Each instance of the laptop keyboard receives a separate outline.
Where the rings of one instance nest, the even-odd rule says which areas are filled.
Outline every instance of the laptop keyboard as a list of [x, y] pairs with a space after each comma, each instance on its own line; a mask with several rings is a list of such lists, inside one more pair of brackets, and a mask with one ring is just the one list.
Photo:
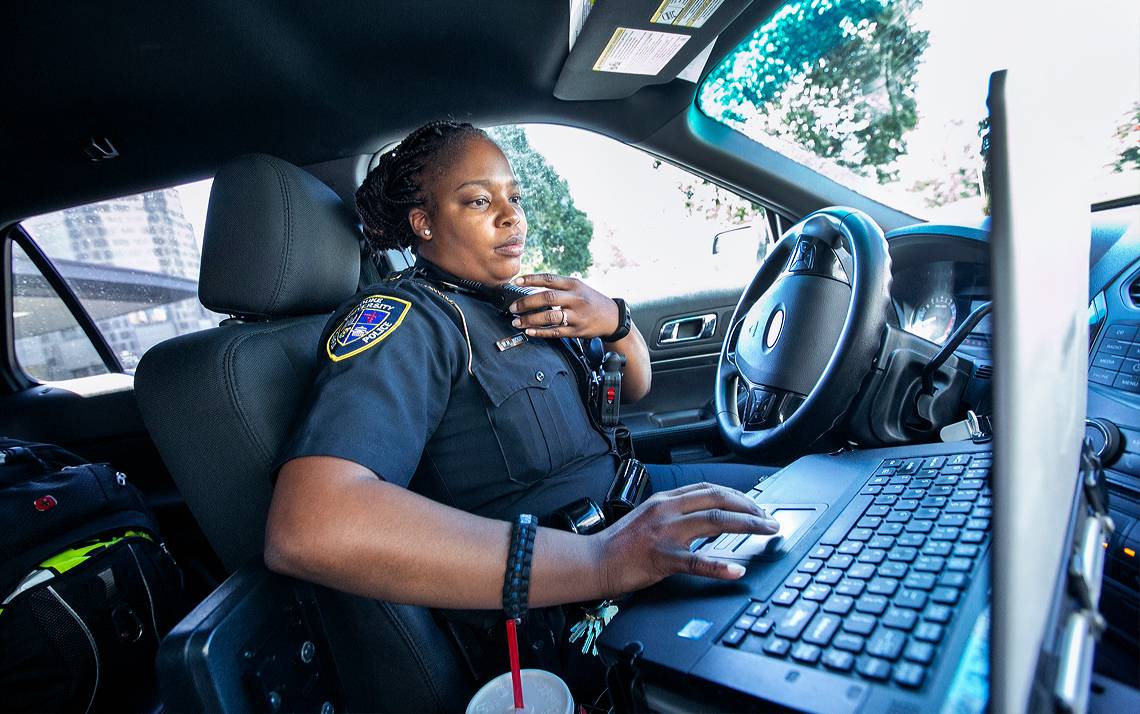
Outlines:
[[992, 510], [989, 476], [992, 460], [989, 452], [884, 460], [859, 493], [872, 499], [847, 532], [828, 532], [767, 601], [750, 601], [733, 626], [721, 637], [720, 644], [868, 680], [914, 689], [922, 687], [987, 543]]

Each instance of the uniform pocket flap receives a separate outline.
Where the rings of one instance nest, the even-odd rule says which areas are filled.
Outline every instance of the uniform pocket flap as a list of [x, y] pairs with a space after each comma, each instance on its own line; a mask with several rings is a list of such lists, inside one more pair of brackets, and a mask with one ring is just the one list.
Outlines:
[[559, 374], [566, 374], [568, 370], [564, 367], [545, 368], [531, 364], [523, 365], [506, 365], [502, 364], [488, 365], [484, 363], [472, 366], [476, 380], [487, 395], [494, 407], [499, 407], [513, 394], [520, 390], [528, 388], [547, 389], [553, 377]]

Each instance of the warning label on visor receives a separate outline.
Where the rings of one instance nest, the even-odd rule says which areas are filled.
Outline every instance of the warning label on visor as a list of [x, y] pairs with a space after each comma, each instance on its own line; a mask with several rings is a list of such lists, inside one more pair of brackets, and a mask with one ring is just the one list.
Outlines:
[[651, 18], [650, 22], [691, 28], [701, 28], [723, 3], [723, 0], [664, 0]]
[[658, 75], [689, 39], [688, 35], [677, 34], [618, 27], [592, 68], [597, 71], [647, 75]]

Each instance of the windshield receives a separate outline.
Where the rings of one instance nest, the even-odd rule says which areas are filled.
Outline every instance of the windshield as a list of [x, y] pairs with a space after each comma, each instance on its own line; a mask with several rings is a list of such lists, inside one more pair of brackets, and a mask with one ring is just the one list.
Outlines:
[[[981, 148], [985, 127], [987, 79], [991, 71], [1005, 67], [1020, 43], [1040, 41], [1019, 32], [1019, 14], [1032, 11], [1022, 3], [992, 3], [984, 0], [802, 0], [785, 4], [712, 70], [698, 92], [698, 107], [710, 117], [740, 131], [748, 137], [875, 200], [923, 218], [946, 213], [981, 216], [984, 212]], [[1095, 34], [1075, 31], [1059, 51], [1085, 59], [1102, 70], [1087, 80], [1095, 85], [1085, 154], [1095, 160], [1094, 202], [1140, 193], [1140, 43], [1136, 42], [1140, 9], [1130, 0], [1106, 0], [1097, 10], [1113, 21], [1100, 23]]]

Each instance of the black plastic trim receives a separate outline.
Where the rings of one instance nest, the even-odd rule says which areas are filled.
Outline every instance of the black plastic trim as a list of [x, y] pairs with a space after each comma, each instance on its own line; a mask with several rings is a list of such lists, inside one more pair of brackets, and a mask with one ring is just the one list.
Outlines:
[[6, 227], [0, 234], [0, 296], [6, 309], [0, 324], [0, 342], [3, 346], [3, 354], [0, 360], [0, 377], [6, 394], [14, 393], [27, 388], [32, 385], [19, 368], [15, 360], [14, 329], [12, 302], [12, 282], [9, 277], [11, 273], [11, 242], [8, 237], [8, 231]]
[[715, 419], [705, 419], [686, 424], [680, 424], [672, 426], [647, 429], [643, 431], [633, 431], [631, 435], [636, 445], [645, 446], [651, 443], [667, 440], [680, 440], [688, 438], [716, 436], [717, 430]]
[[[1132, 283], [1140, 280], [1140, 267], [1134, 262], [1130, 268], [1124, 273], [1125, 277], [1117, 281], [1116, 289], [1119, 294], [1121, 304], [1130, 310], [1134, 311], [1140, 309], [1140, 305], [1135, 304], [1130, 296], [1130, 287]], [[1110, 291], [1107, 287], [1105, 292]]]
[[886, 240], [891, 241], [898, 238], [914, 236], [949, 236], [988, 243], [989, 239], [988, 219], [986, 219], [980, 227], [946, 224], [921, 223], [892, 230], [886, 233]]
[[1131, 206], [1134, 205], [1140, 205], [1140, 194], [1132, 196], [1123, 197], [1095, 203], [1091, 204], [1091, 212], [1096, 212]]

